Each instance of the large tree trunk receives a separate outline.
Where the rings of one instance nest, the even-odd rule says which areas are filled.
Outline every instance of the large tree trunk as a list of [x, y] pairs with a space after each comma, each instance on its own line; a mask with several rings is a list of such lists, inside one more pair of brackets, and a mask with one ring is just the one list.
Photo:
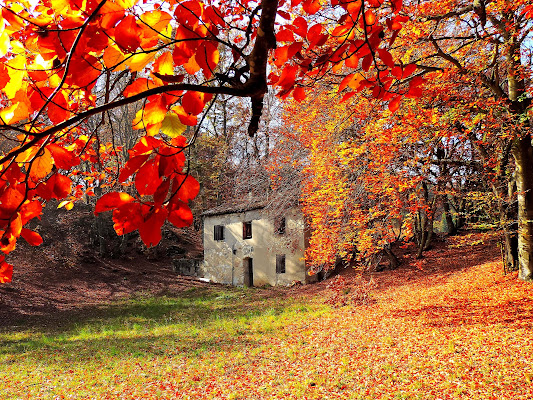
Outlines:
[[516, 171], [515, 171], [518, 196], [518, 244], [519, 266], [519, 279], [526, 281], [533, 281], [533, 149], [531, 143], [531, 137], [529, 133], [522, 138], [516, 140], [513, 147], [513, 154], [515, 162]]
[[454, 222], [451, 214], [449, 202], [447, 193], [442, 196], [442, 200], [443, 212], [447, 227], [447, 233], [451, 236], [455, 235], [457, 232], [457, 228]]

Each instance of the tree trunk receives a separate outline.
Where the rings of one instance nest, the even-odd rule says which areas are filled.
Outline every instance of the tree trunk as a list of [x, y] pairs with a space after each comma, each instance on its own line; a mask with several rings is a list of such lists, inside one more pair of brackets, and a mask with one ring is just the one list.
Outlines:
[[399, 260], [393, 252], [390, 246], [389, 244], [389, 246], [385, 246], [383, 250], [385, 255], [389, 261], [389, 268], [392, 269], [397, 269], [399, 264]]
[[445, 194], [442, 198], [443, 212], [445, 219], [447, 227], [447, 233], [451, 236], [455, 235], [457, 233], [457, 229], [453, 221], [453, 219], [450, 211], [450, 207], [448, 197], [449, 196]]
[[518, 237], [519, 279], [526, 281], [533, 281], [533, 167], [533, 149], [531, 145], [531, 137], [529, 133], [520, 139], [516, 139], [512, 150], [516, 169], [515, 173], [518, 196]]

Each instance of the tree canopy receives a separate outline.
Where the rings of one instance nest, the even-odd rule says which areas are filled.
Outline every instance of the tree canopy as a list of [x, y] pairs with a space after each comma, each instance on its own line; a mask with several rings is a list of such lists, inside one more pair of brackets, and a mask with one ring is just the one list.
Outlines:
[[[533, 279], [533, 264], [528, 260], [533, 252], [533, 159], [529, 119], [531, 62], [530, 48], [533, 8], [528, 1], [447, 1], [319, 0], [203, 1], [197, 0], [156, 2], [131, 0], [24, 0], [3, 2], [0, 26], [0, 133], [3, 138], [0, 159], [0, 258], [0, 282], [10, 281], [13, 269], [4, 259], [21, 237], [35, 246], [43, 242], [38, 233], [25, 227], [33, 219], [39, 217], [46, 202], [56, 198], [68, 209], [76, 199], [94, 194], [95, 187], [107, 189], [96, 205], [95, 214], [112, 210], [115, 229], [119, 235], [137, 230], [146, 245], [158, 244], [165, 220], [179, 227], [193, 223], [188, 203], [198, 195], [199, 182], [190, 175], [186, 155], [197, 131], [219, 95], [249, 98], [250, 120], [246, 122], [249, 136], [257, 133], [268, 87], [275, 87], [280, 98], [302, 102], [317, 85], [330, 88], [336, 94], [324, 100], [361, 111], [360, 121], [378, 114], [398, 112], [403, 98], [421, 102], [445, 115], [440, 136], [449, 137], [445, 130], [452, 126], [478, 146], [483, 144], [477, 134], [506, 140], [515, 164], [518, 204], [519, 260], [522, 279]], [[122, 160], [118, 156], [123, 149], [114, 142], [116, 134], [110, 126], [114, 110], [133, 108], [132, 129], [140, 132]], [[401, 127], [411, 122], [414, 116], [404, 111], [396, 122], [375, 122], [372, 134], [393, 146], [405, 136]], [[399, 201], [398, 190], [373, 185], [380, 206]], [[352, 142], [345, 145], [345, 153], [352, 164], [356, 155]], [[429, 92], [443, 103], [439, 105], [420, 99]], [[400, 187], [402, 179], [391, 175], [392, 169], [383, 173]], [[499, 128], [483, 122], [499, 118], [503, 121]], [[370, 101], [363, 109], [358, 104], [362, 95]], [[357, 228], [369, 220], [359, 219]], [[382, 164], [394, 162], [389, 156]], [[81, 184], [90, 178], [91, 185]]]

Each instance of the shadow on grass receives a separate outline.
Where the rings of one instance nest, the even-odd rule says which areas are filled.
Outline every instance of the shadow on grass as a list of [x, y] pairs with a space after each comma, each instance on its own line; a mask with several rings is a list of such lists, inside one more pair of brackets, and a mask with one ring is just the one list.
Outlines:
[[42, 360], [43, 355], [53, 355], [54, 363], [65, 364], [85, 363], [89, 360], [107, 360], [138, 357], [143, 358], [177, 355], [196, 357], [208, 352], [222, 352], [253, 345], [256, 341], [253, 336], [273, 331], [287, 319], [299, 314], [303, 317], [311, 310], [286, 299], [258, 299], [250, 289], [236, 289], [231, 291], [213, 291], [205, 290], [183, 293], [178, 296], [167, 296], [130, 299], [107, 306], [88, 310], [82, 310], [63, 319], [63, 324], [54, 326], [36, 326], [0, 332], [0, 361], [0, 365], [20, 355], [30, 359]]
[[406, 310], [398, 310], [390, 315], [396, 318], [417, 319], [429, 326], [439, 328], [448, 328], [472, 325], [491, 326], [502, 324], [509, 326], [519, 326], [526, 329], [533, 330], [533, 304], [529, 298], [524, 298], [519, 300], [500, 305], [473, 305], [468, 301], [462, 300], [448, 305], [436, 306], [427, 306], [419, 308]]

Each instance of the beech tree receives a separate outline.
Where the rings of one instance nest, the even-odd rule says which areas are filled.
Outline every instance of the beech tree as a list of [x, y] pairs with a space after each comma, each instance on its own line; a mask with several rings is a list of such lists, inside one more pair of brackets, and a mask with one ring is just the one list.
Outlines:
[[[161, 238], [160, 227], [167, 220], [180, 228], [193, 222], [188, 202], [198, 194], [199, 184], [188, 172], [185, 151], [190, 144], [182, 134], [188, 126], [197, 128], [202, 123], [216, 95], [250, 98], [251, 116], [247, 127], [250, 137], [257, 132], [263, 108], [263, 99], [269, 85], [276, 87], [281, 98], [305, 99], [306, 89], [318, 81], [337, 85], [344, 100], [362, 91], [370, 93], [379, 108], [384, 101], [392, 112], [397, 110], [403, 97], [419, 98], [425, 72], [455, 70], [487, 87], [517, 120], [527, 109], [527, 67], [523, 63], [520, 51], [527, 44], [532, 11], [526, 0], [515, 2], [446, 2], [432, 1], [402, 4], [402, 0], [332, 0], [326, 3], [315, 0], [208, 1], [194, 0], [154, 3], [131, 0], [24, 0], [3, 2], [0, 25], [0, 131], [6, 144], [0, 157], [0, 250], [5, 255], [14, 249], [19, 236], [35, 246], [41, 243], [40, 235], [24, 227], [40, 214], [46, 202], [54, 197], [69, 204], [85, 193], [72, 187], [72, 172], [83, 160], [94, 164], [104, 157], [115, 157], [117, 149], [104, 141], [98, 130], [86, 130], [87, 118], [135, 103], [140, 107], [131, 125], [145, 133], [128, 152], [128, 159], [117, 174], [100, 173], [98, 183], [113, 187], [120, 183], [135, 185], [135, 195], [120, 190], [106, 193], [96, 203], [95, 214], [111, 210], [118, 235], [137, 230], [146, 245], [156, 245]], [[513, 143], [519, 198], [521, 279], [532, 278], [531, 256], [533, 249], [533, 200], [531, 169], [533, 158], [529, 129], [517, 121]], [[0, 281], [10, 281], [12, 268], [1, 256]], [[395, 55], [394, 46], [410, 49], [408, 54]], [[119, 84], [126, 79], [128, 83], [123, 89]]]

